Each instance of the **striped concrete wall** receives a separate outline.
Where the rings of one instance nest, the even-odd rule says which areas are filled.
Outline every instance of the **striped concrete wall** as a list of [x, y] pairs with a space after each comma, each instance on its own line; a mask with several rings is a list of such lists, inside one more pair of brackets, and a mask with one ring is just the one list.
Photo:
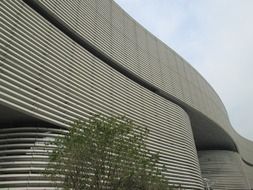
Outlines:
[[[67, 127], [72, 120], [79, 117], [86, 117], [91, 113], [122, 114], [134, 120], [135, 124], [140, 127], [147, 127], [151, 130], [149, 147], [161, 152], [162, 163], [166, 164], [169, 171], [166, 175], [170, 182], [176, 184], [180, 183], [183, 187], [191, 189], [202, 189], [200, 170], [189, 118], [185, 111], [178, 106], [139, 85], [117, 72], [74, 42], [39, 15], [22, 1], [16, 1], [1, 1], [0, 12], [1, 16], [0, 39], [1, 83], [1, 104], [62, 127]], [[6, 180], [0, 183], [3, 187], [22, 188], [27, 186], [33, 188], [38, 187], [38, 173], [27, 169], [16, 171], [19, 163], [15, 163], [9, 170], [4, 167], [5, 173], [0, 173], [1, 178]], [[21, 126], [25, 128], [14, 128], [10, 130], [4, 126], [1, 126], [3, 133], [19, 135], [29, 135], [32, 126]], [[20, 146], [26, 142], [22, 138], [12, 145], [12, 155], [19, 156]], [[30, 153], [32, 145], [26, 145], [31, 147], [22, 149], [24, 156]], [[27, 158], [26, 162], [31, 162], [30, 168], [33, 168], [34, 161]], [[48, 187], [47, 180], [42, 182], [41, 186]], [[22, 177], [18, 178], [20, 174], [29, 176], [26, 180]], [[40, 136], [40, 129], [34, 129]], [[47, 133], [55, 134], [50, 129]], [[3, 140], [1, 146], [5, 147]], [[14, 158], [13, 162], [19, 161]], [[1, 163], [5, 165], [6, 160]]]
[[[149, 147], [162, 153], [162, 163], [166, 164], [169, 169], [168, 178], [172, 183], [180, 183], [185, 189], [202, 189], [202, 181], [195, 143], [203, 143], [203, 147], [198, 144], [200, 150], [206, 147], [210, 149], [226, 149], [231, 151], [205, 152], [199, 151], [203, 176], [214, 178], [219, 181], [217, 188], [247, 188], [246, 181], [252, 179], [253, 153], [253, 143], [241, 137], [232, 129], [225, 109], [220, 99], [213, 89], [197, 71], [171, 49], [141, 26], [126, 13], [112, 0], [75, 0], [71, 1], [63, 0], [56, 1], [48, 0], [1, 0], [0, 5], [0, 113], [4, 113], [1, 108], [6, 107], [32, 118], [48, 122], [48, 126], [27, 124], [22, 126], [16, 121], [14, 114], [10, 125], [0, 125], [0, 188], [10, 187], [14, 189], [35, 188], [34, 187], [51, 189], [50, 184], [40, 173], [47, 161], [41, 141], [48, 141], [48, 134], [53, 135], [63, 132], [75, 118], [86, 117], [92, 113], [117, 114], [125, 115], [133, 120], [138, 127], [148, 127], [151, 131]], [[98, 52], [102, 52], [102, 57], [77, 41], [72, 37], [78, 36]], [[38, 5], [51, 19], [47, 18], [35, 7], [30, 7], [31, 3]], [[52, 20], [57, 19], [64, 28], [59, 28]], [[213, 167], [213, 175], [209, 175], [209, 166]], [[221, 163], [225, 165], [222, 171], [218, 170]], [[229, 161], [228, 154], [234, 159]], [[24, 138], [16, 138], [24, 134]], [[216, 174], [224, 174], [223, 178]], [[230, 185], [230, 181], [234, 182], [234, 186]], [[69, 29], [68, 35], [64, 29]], [[33, 159], [39, 155], [38, 160]]]
[[36, 125], [16, 126], [1, 126], [0, 131], [0, 189], [16, 189], [55, 189], [54, 184], [52, 183], [42, 174], [48, 162], [48, 152], [52, 147], [47, 144], [53, 138], [60, 134], [64, 134], [64, 130], [57, 128], [41, 126], [42, 127], [36, 127]]
[[[232, 128], [225, 108], [219, 97], [213, 89], [202, 76], [175, 52], [140, 25], [123, 10], [112, 0], [98, 0], [84, 1], [78, 0], [70, 2], [68, 1], [61, 1], [39, 0], [44, 6], [78, 34], [121, 65], [150, 83], [172, 96], [179, 101], [184, 103], [188, 106], [203, 114], [214, 122], [226, 132], [228, 136], [231, 136], [243, 158], [253, 165], [253, 153], [252, 142], [245, 140], [237, 135]], [[201, 126], [195, 127], [200, 129]]]
[[122, 65], [147, 81], [165, 91], [203, 113], [221, 125], [228, 126], [228, 120], [225, 108], [218, 96], [209, 84], [201, 76], [198, 72], [172, 50], [149, 32], [141, 26], [126, 13], [113, 1], [109, 0], [75, 1], [62, 1], [40, 0], [42, 4], [56, 15], [75, 31], [91, 43]]
[[230, 151], [216, 150], [212, 150], [208, 151], [199, 151], [198, 153], [202, 174], [203, 178], [209, 179], [208, 180], [209, 186], [216, 190], [232, 189], [237, 190], [246, 190], [250, 189], [249, 181], [247, 180], [246, 175], [243, 168], [243, 163], [239, 154], [235, 152]]

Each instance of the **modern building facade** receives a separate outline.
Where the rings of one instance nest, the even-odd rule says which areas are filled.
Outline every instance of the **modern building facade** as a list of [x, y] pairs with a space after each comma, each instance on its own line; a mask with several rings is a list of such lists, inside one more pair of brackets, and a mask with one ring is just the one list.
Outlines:
[[173, 184], [179, 184], [185, 189], [203, 189], [206, 182], [215, 189], [253, 189], [253, 143], [238, 135], [231, 126], [225, 107], [216, 93], [203, 77], [180, 56], [135, 21], [112, 0], [8, 0], [0, 0], [0, 7], [0, 185], [0, 189], [54, 189], [53, 185], [41, 174], [47, 163], [47, 151], [46, 142], [51, 138], [66, 131], [73, 120], [88, 117], [91, 113], [116, 114], [125, 115], [134, 121], [137, 126], [150, 128], [149, 148], [160, 151], [161, 157], [161, 162], [168, 167], [167, 179]]

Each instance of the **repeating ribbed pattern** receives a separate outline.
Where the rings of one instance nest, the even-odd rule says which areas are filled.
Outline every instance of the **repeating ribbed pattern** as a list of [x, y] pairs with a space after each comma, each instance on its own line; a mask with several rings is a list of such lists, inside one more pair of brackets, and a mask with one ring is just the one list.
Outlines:
[[[214, 90], [201, 75], [184, 60], [171, 49], [144, 28], [133, 19], [112, 0], [94, 0], [84, 1], [80, 0], [68, 1], [64, 0], [58, 1], [44, 0], [40, 0], [41, 3], [63, 21], [76, 32], [106, 54], [119, 63], [145, 80], [156, 86], [204, 114], [208, 118], [212, 120], [226, 131], [228, 136], [232, 136], [234, 141], [238, 144], [238, 149], [244, 159], [253, 164], [253, 157], [252, 142], [247, 141], [240, 137], [233, 131], [223, 104]], [[196, 126], [199, 128], [204, 126]]]
[[20, 189], [53, 189], [52, 184], [42, 173], [47, 164], [48, 160], [48, 152], [52, 147], [48, 144], [55, 136], [64, 134], [64, 131], [59, 129], [43, 127], [32, 127], [1, 127], [0, 132], [0, 189], [11, 189], [15, 190]]
[[245, 172], [247, 176], [249, 184], [250, 184], [252, 190], [253, 184], [253, 169], [252, 165], [250, 166], [243, 162], [243, 165], [242, 163]]
[[[184, 187], [190, 189], [202, 189], [202, 185], [198, 160], [188, 115], [180, 107], [161, 97], [138, 85], [126, 77], [117, 72], [72, 41], [25, 4], [19, 0], [14, 1], [0, 1], [0, 66], [1, 75], [0, 80], [1, 96], [0, 103], [63, 127], [67, 127], [72, 120], [81, 117], [87, 117], [90, 113], [121, 114], [133, 119], [136, 125], [140, 127], [148, 127], [151, 131], [150, 135], [149, 148], [160, 151], [161, 155], [162, 161], [167, 166], [169, 171], [166, 175], [172, 183], [180, 183]], [[17, 186], [22, 187], [30, 186], [31, 184], [19, 181]], [[18, 176], [18, 171], [11, 174]], [[37, 186], [43, 186], [43, 179], [42, 182]], [[22, 140], [18, 144], [22, 145]], [[9, 175], [8, 171], [5, 175]], [[34, 188], [36, 183], [34, 180]]]
[[226, 189], [243, 190], [249, 190], [250, 188], [249, 184], [246, 177], [242, 166], [242, 162], [239, 154], [235, 152], [218, 150], [219, 151], [200, 151], [198, 152], [201, 169], [203, 178], [207, 178], [209, 180], [209, 184], [213, 189], [222, 190]]
[[222, 102], [216, 93], [201, 75], [184, 60], [162, 42], [141, 26], [126, 13], [112, 0], [99, 0], [87, 1], [77, 0], [71, 1], [63, 0], [59, 1], [45, 0], [39, 0], [43, 4], [73, 29], [94, 45], [125, 67], [144, 79], [205, 114], [205, 115], [224, 127], [229, 126], [227, 114]]

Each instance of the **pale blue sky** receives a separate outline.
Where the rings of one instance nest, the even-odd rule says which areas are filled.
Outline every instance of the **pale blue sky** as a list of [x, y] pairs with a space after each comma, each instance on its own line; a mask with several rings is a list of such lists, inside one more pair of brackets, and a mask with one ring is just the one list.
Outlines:
[[253, 0], [115, 0], [123, 9], [152, 33], [172, 48], [193, 65], [214, 88], [226, 106], [233, 127], [243, 136], [253, 140]]

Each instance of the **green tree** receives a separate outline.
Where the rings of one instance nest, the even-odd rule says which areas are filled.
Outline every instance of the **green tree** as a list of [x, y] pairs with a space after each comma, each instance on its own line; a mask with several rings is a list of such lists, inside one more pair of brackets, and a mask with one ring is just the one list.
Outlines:
[[168, 182], [163, 174], [166, 170], [158, 167], [159, 159], [159, 154], [151, 152], [146, 145], [148, 130], [137, 128], [130, 120], [125, 117], [95, 115], [86, 120], [79, 120], [74, 123], [67, 134], [56, 138], [52, 143], [55, 147], [50, 154], [48, 166], [46, 170], [46, 175], [53, 181], [58, 181], [58, 185], [66, 189], [85, 190], [102, 190], [106, 189], [115, 190], [164, 190], [170, 189]]

